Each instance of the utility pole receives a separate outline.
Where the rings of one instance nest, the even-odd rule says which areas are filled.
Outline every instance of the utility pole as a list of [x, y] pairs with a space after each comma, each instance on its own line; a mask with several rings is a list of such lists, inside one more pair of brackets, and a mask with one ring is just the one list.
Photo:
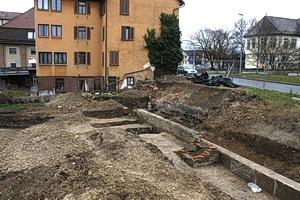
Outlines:
[[[243, 50], [243, 36], [241, 30], [240, 32], [240, 44], [241, 42], [240, 46], [241, 44], [240, 49], [240, 66], [239, 73], [241, 77], [242, 75], [242, 64]], [[239, 14], [241, 17], [241, 23], [243, 23], [243, 14]]]

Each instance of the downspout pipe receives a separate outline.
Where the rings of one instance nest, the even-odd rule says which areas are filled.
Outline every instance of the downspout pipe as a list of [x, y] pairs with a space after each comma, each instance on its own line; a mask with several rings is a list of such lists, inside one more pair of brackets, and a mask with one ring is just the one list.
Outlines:
[[108, 33], [107, 35], [108, 31], [108, 13], [107, 4], [107, 0], [105, 0], [105, 72], [104, 77], [105, 87], [107, 90], [108, 82], [108, 63], [107, 65], [108, 56], [107, 52], [108, 48], [107, 45], [108, 47]]

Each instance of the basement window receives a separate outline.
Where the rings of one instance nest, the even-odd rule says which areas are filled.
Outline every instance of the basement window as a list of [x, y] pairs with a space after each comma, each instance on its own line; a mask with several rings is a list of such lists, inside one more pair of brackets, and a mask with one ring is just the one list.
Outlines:
[[59, 92], [64, 90], [64, 79], [58, 78], [60, 79], [55, 79], [55, 89], [58, 93]]

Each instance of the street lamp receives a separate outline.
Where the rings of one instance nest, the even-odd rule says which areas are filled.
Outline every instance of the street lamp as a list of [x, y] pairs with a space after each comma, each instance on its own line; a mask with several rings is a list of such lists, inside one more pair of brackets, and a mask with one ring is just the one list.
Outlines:
[[[240, 40], [241, 44], [239, 45], [241, 45], [240, 50], [240, 68], [239, 73], [240, 71], [240, 76], [242, 76], [242, 60], [243, 52], [242, 54], [243, 50], [243, 38], [241, 30], [240, 33]], [[243, 14], [239, 14], [241, 17], [241, 23], [243, 23]]]

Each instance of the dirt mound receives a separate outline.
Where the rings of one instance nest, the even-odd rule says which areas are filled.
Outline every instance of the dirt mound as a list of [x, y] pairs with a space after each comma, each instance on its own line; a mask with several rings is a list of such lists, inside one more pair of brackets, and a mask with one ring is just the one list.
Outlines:
[[92, 103], [86, 99], [79, 93], [65, 93], [67, 94], [62, 94], [58, 95], [55, 99], [47, 103], [46, 102], [46, 106], [54, 107], [67, 108], [65, 109], [72, 108], [78, 108], [87, 107]]

